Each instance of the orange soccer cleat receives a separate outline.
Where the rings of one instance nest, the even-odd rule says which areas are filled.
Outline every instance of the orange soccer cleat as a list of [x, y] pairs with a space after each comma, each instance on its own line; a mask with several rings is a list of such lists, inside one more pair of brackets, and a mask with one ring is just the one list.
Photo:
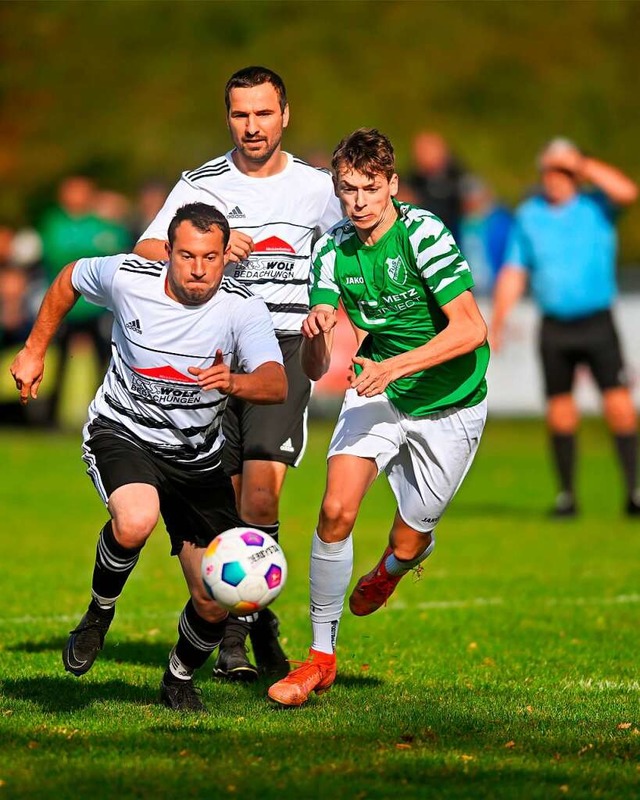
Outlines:
[[389, 575], [385, 567], [385, 561], [392, 552], [391, 547], [387, 547], [378, 563], [373, 570], [360, 578], [349, 599], [349, 606], [352, 613], [358, 616], [364, 616], [372, 613], [385, 604], [395, 589], [402, 576]]
[[306, 702], [312, 691], [318, 694], [328, 691], [331, 687], [336, 677], [337, 666], [335, 654], [327, 654], [310, 649], [308, 659], [284, 678], [271, 686], [268, 691], [268, 696], [274, 701], [284, 706], [299, 706]]

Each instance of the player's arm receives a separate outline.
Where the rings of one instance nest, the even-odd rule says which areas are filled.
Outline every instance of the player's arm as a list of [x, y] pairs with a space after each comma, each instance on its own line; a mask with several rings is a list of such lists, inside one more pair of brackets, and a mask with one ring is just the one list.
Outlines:
[[448, 320], [447, 326], [432, 339], [423, 345], [379, 362], [357, 356], [352, 360], [363, 368], [360, 374], [352, 381], [351, 386], [357, 390], [358, 394], [370, 397], [384, 392], [390, 382], [436, 366], [473, 351], [485, 343], [487, 335], [486, 324], [471, 292], [468, 289], [441, 307]]
[[20, 394], [20, 402], [25, 405], [30, 398], [36, 398], [44, 374], [44, 358], [49, 345], [65, 316], [76, 302], [80, 295], [73, 286], [71, 276], [76, 262], [72, 262], [61, 270], [45, 295], [35, 322], [24, 346], [16, 356], [9, 368]]
[[592, 184], [602, 191], [615, 206], [626, 206], [635, 202], [638, 197], [638, 184], [619, 169], [603, 161], [583, 155], [578, 149], [572, 146], [568, 146], [556, 150], [545, 157], [543, 163], [543, 167], [562, 169], [574, 174], [578, 179]]
[[153, 239], [138, 240], [133, 252], [138, 255], [147, 260], [156, 261], [166, 260], [167, 256], [166, 249], [166, 239]]
[[499, 271], [493, 295], [493, 307], [490, 331], [490, 340], [492, 349], [498, 352], [502, 346], [506, 320], [511, 310], [523, 295], [526, 289], [528, 281], [528, 271], [517, 265], [507, 263]]
[[224, 363], [222, 353], [218, 349], [212, 366], [205, 369], [194, 367], [189, 367], [188, 371], [197, 378], [198, 384], [203, 391], [215, 390], [227, 395], [231, 395], [255, 404], [275, 404], [284, 402], [287, 396], [288, 386], [286, 375], [283, 365], [274, 361], [264, 362], [248, 373], [233, 373], [229, 365]]
[[337, 310], [328, 304], [318, 304], [311, 309], [309, 314], [304, 321], [301, 329], [303, 337], [301, 352], [301, 362], [303, 370], [310, 380], [317, 381], [329, 370], [334, 333], [334, 329], [337, 322]]
[[638, 197], [638, 184], [616, 167], [590, 157], [582, 157], [579, 173], [582, 178], [600, 189], [615, 206], [626, 206], [635, 202]]

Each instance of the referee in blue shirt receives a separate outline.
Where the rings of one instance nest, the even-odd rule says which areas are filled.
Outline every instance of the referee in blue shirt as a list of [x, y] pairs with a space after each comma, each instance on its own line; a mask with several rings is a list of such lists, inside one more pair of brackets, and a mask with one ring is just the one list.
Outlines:
[[[618, 209], [634, 202], [638, 194], [638, 186], [619, 170], [601, 161], [584, 156], [573, 143], [565, 139], [555, 139], [546, 146], [539, 159], [541, 192], [522, 203], [517, 209], [503, 268], [495, 286], [492, 328], [493, 350], [499, 350], [508, 312], [524, 292], [529, 280], [533, 297], [541, 311], [540, 346], [547, 402], [547, 421], [560, 490], [551, 514], [560, 517], [575, 516], [578, 511], [575, 496], [575, 438], [580, 414], [571, 394], [576, 367], [582, 363], [588, 366], [602, 393], [605, 419], [614, 437], [625, 481], [627, 515], [640, 515], [640, 494], [637, 490], [637, 417], [626, 380], [620, 347], [611, 311], [616, 294], [615, 274], [617, 242], [615, 220]], [[592, 187], [588, 190], [581, 188], [585, 183]]]

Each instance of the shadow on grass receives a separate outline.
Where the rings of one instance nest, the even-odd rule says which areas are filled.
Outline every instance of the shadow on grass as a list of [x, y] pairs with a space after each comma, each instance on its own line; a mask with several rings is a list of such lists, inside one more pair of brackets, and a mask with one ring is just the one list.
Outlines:
[[70, 712], [82, 710], [96, 702], [117, 699], [123, 702], [144, 705], [157, 702], [157, 691], [132, 685], [120, 680], [110, 680], [98, 683], [79, 680], [73, 677], [54, 677], [42, 676], [33, 678], [17, 679], [5, 679], [0, 685], [2, 693], [7, 697], [36, 704], [44, 712]]
[[383, 685], [386, 682], [379, 678], [369, 674], [347, 674], [339, 673], [335, 683], [345, 687], [345, 688], [367, 690]]
[[[120, 641], [107, 639], [104, 650], [97, 656], [100, 661], [106, 661], [144, 666], [165, 665], [169, 653], [175, 642]], [[41, 641], [26, 641], [4, 647], [6, 651], [29, 653], [61, 652], [67, 640], [65, 636], [62, 638], [53, 638]]]

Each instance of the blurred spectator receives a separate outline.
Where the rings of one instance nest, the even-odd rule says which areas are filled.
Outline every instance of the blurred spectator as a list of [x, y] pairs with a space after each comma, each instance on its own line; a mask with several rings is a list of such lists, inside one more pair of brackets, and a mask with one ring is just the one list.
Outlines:
[[0, 226], [0, 345], [5, 345], [21, 341], [28, 331], [28, 321], [25, 306], [25, 301], [27, 290], [27, 273], [14, 262], [13, 255], [14, 230], [7, 226]]
[[[0, 357], [13, 356], [14, 346], [22, 344], [25, 340], [33, 323], [41, 294], [33, 294], [38, 285], [34, 280], [35, 266], [39, 260], [40, 250], [40, 239], [34, 231], [27, 229], [16, 231], [7, 225], [0, 225]], [[15, 401], [15, 395], [5, 399], [4, 392], [0, 398], [0, 423], [12, 425], [29, 423], [36, 415]]]
[[[92, 257], [127, 252], [131, 249], [131, 237], [126, 227], [119, 222], [103, 219], [96, 212], [96, 205], [100, 198], [93, 180], [83, 175], [71, 175], [62, 180], [58, 187], [57, 204], [44, 214], [39, 230], [42, 241], [43, 268], [49, 285], [65, 265], [81, 257]], [[79, 336], [89, 337], [97, 355], [100, 380], [110, 360], [110, 344], [111, 314], [81, 298], [68, 315], [60, 331], [58, 339], [60, 358], [49, 403], [48, 423], [55, 423], [58, 418], [60, 397], [71, 349]]]
[[135, 207], [131, 227], [133, 240], [134, 244], [147, 229], [158, 213], [163, 206], [169, 192], [169, 188], [165, 183], [160, 180], [151, 180], [142, 184], [139, 190]]
[[465, 171], [451, 153], [448, 145], [441, 134], [431, 131], [419, 131], [412, 142], [413, 170], [406, 175], [401, 182], [398, 198], [414, 204], [431, 212], [441, 219], [456, 239], [459, 234], [459, 228], [462, 211], [462, 199], [461, 180]]
[[[558, 517], [576, 516], [578, 509], [575, 493], [576, 436], [580, 414], [573, 398], [573, 380], [578, 366], [587, 364], [602, 393], [604, 415], [615, 442], [626, 494], [625, 512], [630, 516], [640, 516], [640, 494], [637, 488], [637, 466], [638, 444], [636, 413], [627, 383], [618, 337], [611, 310], [616, 294], [616, 260], [617, 240], [615, 225], [617, 210], [634, 202], [639, 194], [634, 181], [613, 166], [582, 154], [573, 143], [565, 139], [556, 139], [549, 143], [538, 160], [542, 185], [541, 192], [522, 203], [516, 211], [505, 260], [496, 284], [491, 335], [494, 351], [499, 349], [507, 313], [523, 293], [530, 278], [532, 294], [543, 315], [540, 333], [540, 345], [547, 401], [547, 422], [560, 491], [551, 513]], [[595, 190], [582, 189], [583, 182], [590, 184]]]
[[483, 180], [476, 176], [468, 175], [462, 181], [462, 214], [459, 239], [460, 247], [472, 270], [476, 295], [487, 295], [491, 293], [499, 270], [503, 263], [506, 246], [512, 221], [511, 212], [505, 207], [496, 203], [492, 190]]
[[0, 229], [0, 346], [23, 342], [34, 319], [39, 297], [33, 297], [34, 279], [33, 268], [39, 260], [41, 250], [39, 238], [35, 232], [29, 229], [24, 229], [16, 232], [11, 227], [2, 225]]
[[330, 171], [331, 169], [331, 153], [320, 147], [309, 150], [306, 154], [304, 160], [312, 166]]

